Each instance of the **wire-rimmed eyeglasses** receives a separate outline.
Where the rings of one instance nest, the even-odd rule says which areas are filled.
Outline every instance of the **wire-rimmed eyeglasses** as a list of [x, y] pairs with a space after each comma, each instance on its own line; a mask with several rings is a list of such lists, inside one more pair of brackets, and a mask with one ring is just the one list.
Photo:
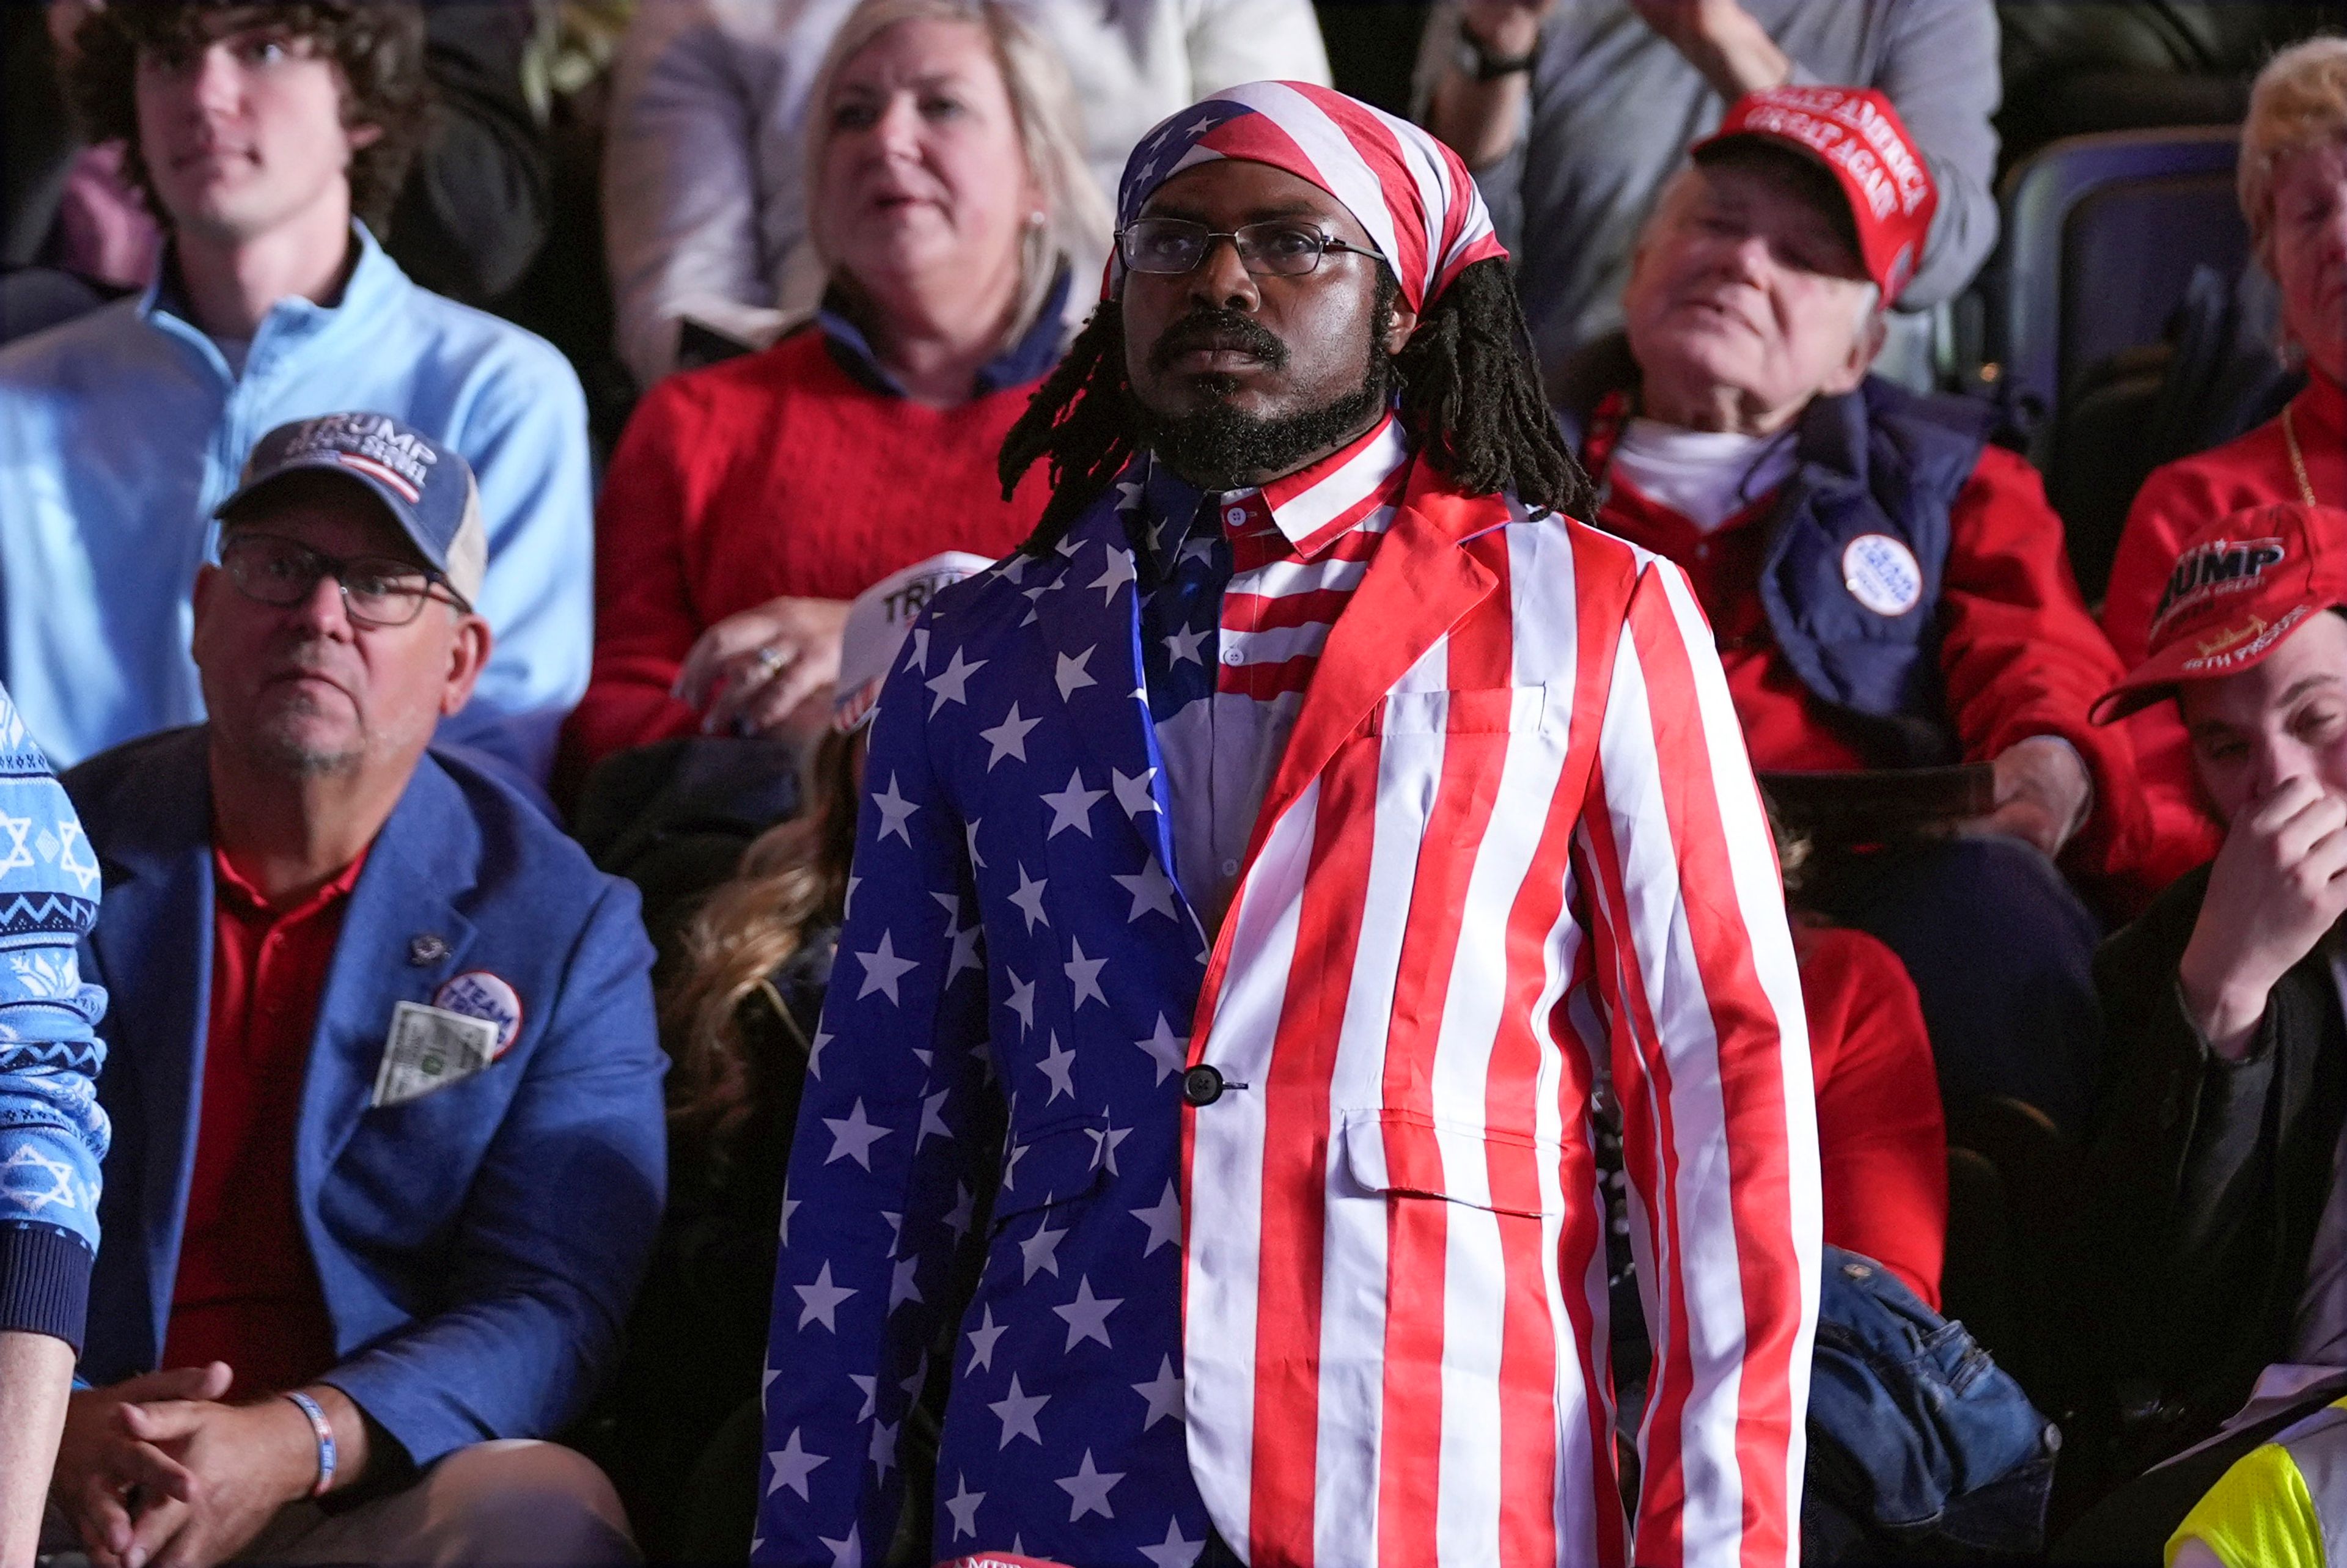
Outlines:
[[1216, 240], [1230, 239], [1245, 269], [1253, 275], [1298, 276], [1314, 272], [1327, 251], [1348, 251], [1375, 257], [1375, 251], [1352, 245], [1305, 223], [1279, 219], [1245, 225], [1234, 231], [1214, 231], [1204, 224], [1184, 219], [1143, 217], [1117, 233], [1120, 254], [1127, 268], [1137, 272], [1172, 276], [1186, 274], [1203, 262]]

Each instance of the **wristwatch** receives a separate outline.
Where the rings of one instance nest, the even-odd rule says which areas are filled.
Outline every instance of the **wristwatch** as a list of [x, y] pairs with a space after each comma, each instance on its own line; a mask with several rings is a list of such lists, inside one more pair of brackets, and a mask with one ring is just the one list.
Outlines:
[[1537, 57], [1537, 48], [1517, 56], [1501, 56], [1496, 54], [1462, 21], [1460, 25], [1455, 63], [1461, 73], [1479, 82], [1491, 82], [1512, 75], [1532, 71]]

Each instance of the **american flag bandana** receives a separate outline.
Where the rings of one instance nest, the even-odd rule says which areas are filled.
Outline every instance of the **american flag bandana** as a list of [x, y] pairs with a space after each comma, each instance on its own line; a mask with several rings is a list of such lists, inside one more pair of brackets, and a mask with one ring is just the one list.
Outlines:
[[[1164, 120], [1140, 142], [1128, 160], [1119, 190], [1117, 220], [1120, 231], [1133, 222], [1154, 190], [1175, 175], [1217, 159], [1243, 159], [1279, 168], [1331, 193], [1360, 223], [1399, 281], [1401, 295], [1414, 313], [1423, 313], [1466, 265], [1506, 255], [1478, 189], [1459, 157], [1421, 128], [1332, 89], [1296, 82], [1263, 81], [1225, 88]], [[1122, 280], [1122, 261], [1112, 253], [1102, 297], [1112, 297]]]

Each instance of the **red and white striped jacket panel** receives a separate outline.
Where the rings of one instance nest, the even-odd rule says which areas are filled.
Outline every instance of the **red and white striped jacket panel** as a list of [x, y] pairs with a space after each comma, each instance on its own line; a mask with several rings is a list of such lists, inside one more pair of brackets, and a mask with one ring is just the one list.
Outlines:
[[1209, 968], [1191, 1055], [1247, 1087], [1188, 1115], [1185, 1396], [1193, 1472], [1220, 1530], [1257, 1564], [1623, 1563], [1632, 1560], [1613, 1464], [1602, 1217], [1587, 1128], [1587, 1100], [1601, 1071], [1635, 1099], [1635, 1178], [1657, 1267], [1657, 1392], [1650, 1409], [1639, 1563], [1790, 1563], [1819, 1246], [1816, 1156], [1801, 1009], [1772, 853], [1711, 643], [1675, 569], [1583, 527], [1447, 493], [1422, 474], [1328, 641]]

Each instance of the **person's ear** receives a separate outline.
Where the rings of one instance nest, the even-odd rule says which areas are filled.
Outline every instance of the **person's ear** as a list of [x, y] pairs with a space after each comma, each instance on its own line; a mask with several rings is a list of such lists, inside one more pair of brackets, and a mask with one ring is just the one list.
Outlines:
[[210, 608], [223, 587], [221, 568], [210, 563], [200, 564], [194, 582], [191, 652], [200, 667], [203, 661], [203, 654], [210, 616]]
[[459, 613], [450, 642], [439, 711], [446, 716], [453, 716], [466, 705], [492, 650], [494, 638], [487, 620], [475, 613]]
[[371, 122], [345, 126], [345, 134], [351, 149], [354, 152], [374, 146], [382, 139], [384, 133], [383, 128]]
[[1420, 317], [1398, 297], [1380, 336], [1383, 351], [1389, 358], [1399, 355], [1415, 332]]
[[1843, 360], [1830, 370], [1819, 390], [1824, 395], [1840, 395], [1855, 390], [1863, 381], [1886, 340], [1888, 313], [1879, 308], [1870, 310], [1850, 342]]

